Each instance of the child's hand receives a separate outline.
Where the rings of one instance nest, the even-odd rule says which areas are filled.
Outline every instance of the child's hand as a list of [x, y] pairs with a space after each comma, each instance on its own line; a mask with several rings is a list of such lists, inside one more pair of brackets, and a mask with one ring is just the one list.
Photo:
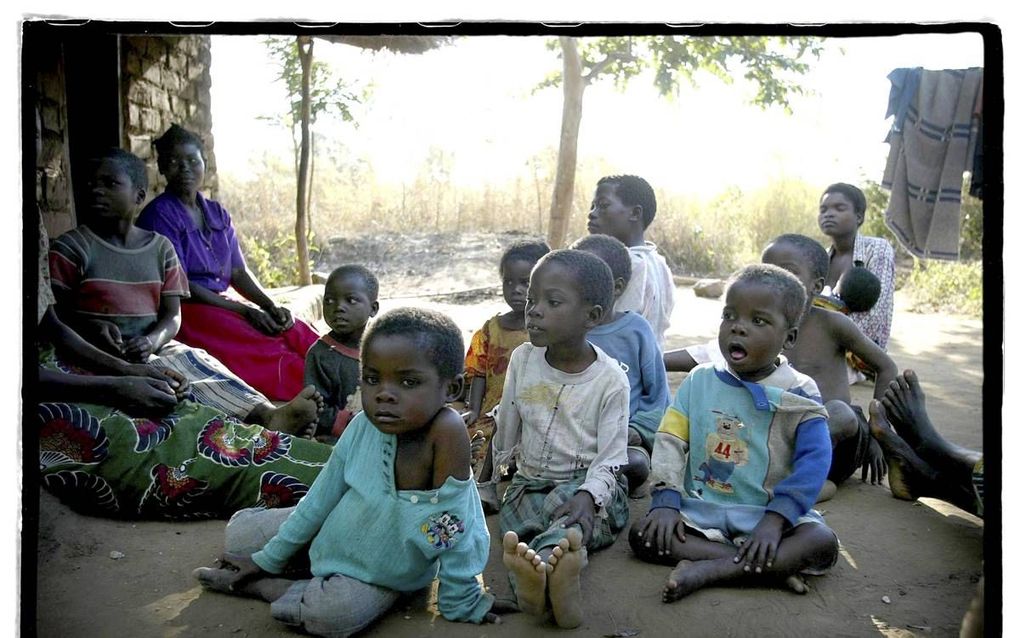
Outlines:
[[170, 412], [177, 404], [178, 400], [166, 379], [156, 379], [145, 375], [145, 377], [114, 377], [110, 388], [116, 405], [133, 416], [149, 416], [155, 414], [161, 415]]
[[227, 552], [223, 556], [220, 561], [223, 566], [229, 568], [236, 568], [236, 570], [228, 583], [229, 590], [237, 592], [243, 590], [244, 586], [253, 580], [263, 577], [266, 573], [252, 560], [250, 555]]
[[86, 322], [92, 337], [90, 340], [99, 348], [118, 357], [123, 357], [123, 341], [121, 333], [117, 325], [109, 321], [97, 319]]
[[151, 338], [146, 335], [141, 335], [128, 340], [123, 347], [123, 351], [125, 359], [137, 362], [145, 362], [153, 351], [153, 343]]
[[876, 439], [870, 437], [869, 446], [865, 454], [864, 461], [862, 465], [862, 481], [867, 482], [870, 468], [871, 482], [874, 485], [881, 484], [887, 472], [888, 468], [887, 463], [882, 450]]
[[686, 542], [684, 522], [678, 511], [668, 507], [661, 507], [650, 511], [643, 520], [637, 535], [642, 538], [646, 547], [650, 549], [657, 549], [659, 555], [669, 554], [674, 536], [680, 542]]
[[761, 573], [764, 568], [771, 568], [779, 545], [782, 538], [783, 529], [787, 521], [779, 514], [769, 511], [762, 518], [756, 526], [750, 537], [742, 544], [734, 558], [734, 562], [738, 563], [745, 560], [744, 571], [749, 572]]
[[592, 536], [594, 524], [595, 512], [594, 500], [591, 494], [583, 490], [578, 490], [573, 497], [554, 511], [552, 515], [553, 520], [565, 517], [560, 527], [566, 528], [576, 523], [582, 528], [582, 544], [586, 545]]

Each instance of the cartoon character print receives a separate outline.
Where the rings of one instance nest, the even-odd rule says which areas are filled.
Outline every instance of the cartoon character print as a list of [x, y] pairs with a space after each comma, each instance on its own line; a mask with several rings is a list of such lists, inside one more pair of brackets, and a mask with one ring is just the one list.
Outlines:
[[214, 517], [214, 513], [199, 513], [194, 504], [208, 490], [209, 482], [190, 476], [188, 472], [189, 466], [197, 459], [189, 459], [174, 467], [161, 463], [155, 465], [150, 469], [151, 482], [139, 502], [139, 515], [160, 516], [167, 518], [201, 518]]
[[111, 486], [101, 477], [80, 471], [63, 470], [51, 473], [42, 477], [42, 486], [77, 512], [93, 515], [110, 517], [117, 516], [120, 511], [120, 505]]
[[447, 549], [453, 546], [464, 531], [465, 526], [462, 520], [451, 512], [432, 513], [427, 520], [422, 524], [420, 529], [429, 544], [438, 549]]
[[[706, 446], [707, 460], [699, 466], [698, 470], [703, 474], [699, 477], [694, 477], [693, 480], [702, 483], [709, 488], [722, 493], [733, 493], [733, 488], [729, 480], [736, 468], [748, 464], [748, 443], [738, 436], [738, 431], [746, 426], [736, 417], [714, 410], [716, 417], [716, 432], [706, 436]], [[698, 487], [697, 494], [703, 494], [703, 489]]]
[[230, 467], [260, 466], [286, 456], [291, 446], [291, 437], [287, 434], [254, 426], [247, 426], [217, 417], [209, 421], [198, 434], [197, 447], [201, 455], [218, 464]]
[[130, 418], [136, 434], [135, 452], [146, 452], [156, 447], [169, 437], [179, 418], [174, 415], [169, 415], [157, 421], [146, 418]]
[[259, 499], [254, 506], [265, 508], [278, 508], [294, 506], [308, 491], [309, 487], [296, 478], [285, 474], [273, 472], [264, 472], [260, 479]]
[[98, 464], [108, 456], [109, 440], [99, 420], [77, 406], [64, 403], [43, 403], [38, 406], [39, 456], [40, 470], [44, 471], [55, 466], [67, 464]]

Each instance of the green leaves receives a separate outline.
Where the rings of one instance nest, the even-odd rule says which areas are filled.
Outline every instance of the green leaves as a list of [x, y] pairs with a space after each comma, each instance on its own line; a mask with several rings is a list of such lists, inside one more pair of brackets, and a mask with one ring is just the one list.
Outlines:
[[[758, 90], [751, 102], [761, 107], [778, 105], [790, 112], [790, 97], [805, 92], [795, 78], [810, 71], [810, 58], [818, 59], [824, 42], [819, 38], [784, 36], [775, 37], [755, 36], [634, 36], [623, 37], [578, 38], [578, 49], [582, 59], [582, 73], [586, 84], [609, 77], [618, 88], [623, 88], [629, 80], [648, 69], [653, 71], [654, 84], [663, 96], [678, 95], [685, 86], [697, 86], [695, 78], [698, 71], [707, 72], [730, 84], [737, 74], [755, 84]], [[558, 71], [552, 73], [536, 87], [536, 91], [547, 87], [558, 86], [563, 79]], [[556, 40], [550, 40], [549, 47], [555, 46]]]

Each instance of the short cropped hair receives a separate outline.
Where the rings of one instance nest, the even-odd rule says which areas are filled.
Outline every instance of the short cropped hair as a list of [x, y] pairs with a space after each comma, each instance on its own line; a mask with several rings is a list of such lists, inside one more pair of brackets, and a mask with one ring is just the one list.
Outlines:
[[794, 275], [782, 268], [769, 264], [754, 264], [745, 267], [736, 272], [729, 280], [727, 291], [738, 283], [748, 283], [764, 285], [774, 292], [780, 309], [790, 328], [798, 325], [806, 306], [807, 293], [802, 283]]
[[866, 197], [861, 189], [853, 185], [846, 183], [835, 183], [828, 186], [823, 193], [822, 197], [830, 193], [838, 193], [843, 195], [850, 201], [854, 208], [861, 216], [861, 224], [867, 209], [867, 204]]
[[465, 353], [463, 339], [459, 328], [447, 315], [433, 310], [418, 308], [405, 307], [389, 311], [379, 317], [369, 325], [362, 339], [362, 352], [367, 351], [371, 343], [375, 338], [383, 336], [402, 336], [412, 339], [425, 354], [426, 358], [433, 363], [440, 378], [446, 380], [452, 379], [463, 372]]
[[358, 264], [345, 264], [334, 269], [330, 274], [325, 284], [326, 287], [339, 278], [351, 275], [359, 277], [363, 280], [367, 294], [371, 301], [376, 301], [378, 298], [379, 285], [377, 277], [365, 266]]
[[654, 191], [647, 181], [639, 176], [631, 175], [612, 175], [603, 177], [597, 182], [597, 187], [607, 183], [615, 186], [615, 194], [625, 206], [642, 206], [642, 223], [644, 228], [648, 227], [654, 219], [657, 210], [656, 199]]
[[499, 265], [499, 271], [502, 276], [505, 273], [506, 265], [513, 261], [525, 261], [534, 264], [551, 250], [549, 246], [545, 241], [537, 240], [520, 240], [514, 242], [507, 247], [503, 253]]
[[133, 186], [147, 191], [149, 184], [145, 162], [129, 151], [116, 147], [111, 147], [102, 150], [92, 158], [92, 164], [97, 165], [103, 161], [113, 161], [129, 178]]
[[613, 275], [608, 265], [603, 260], [588, 252], [571, 249], [561, 249], [552, 251], [543, 257], [536, 265], [536, 270], [545, 263], [553, 263], [561, 265], [571, 273], [583, 301], [592, 305], [600, 305], [603, 310], [608, 312], [613, 306]]
[[612, 236], [600, 234], [592, 234], [579, 239], [572, 244], [570, 248], [591, 253], [603, 260], [609, 267], [614, 280], [622, 279], [625, 286], [630, 281], [632, 270], [630, 252], [622, 242]]
[[878, 277], [864, 266], [854, 266], [846, 271], [839, 280], [839, 296], [846, 305], [848, 310], [852, 312], [867, 312], [876, 304], [881, 292], [881, 283]]
[[787, 244], [792, 246], [800, 252], [802, 256], [809, 261], [814, 279], [827, 277], [830, 262], [828, 253], [822, 245], [814, 239], [800, 234], [784, 234], [775, 238], [771, 244]]
[[183, 144], [194, 144], [203, 156], [205, 156], [205, 147], [200, 137], [196, 134], [175, 123], [162, 135], [152, 142], [157, 152], [157, 161], [158, 167], [161, 172], [165, 169], [169, 155], [176, 146]]

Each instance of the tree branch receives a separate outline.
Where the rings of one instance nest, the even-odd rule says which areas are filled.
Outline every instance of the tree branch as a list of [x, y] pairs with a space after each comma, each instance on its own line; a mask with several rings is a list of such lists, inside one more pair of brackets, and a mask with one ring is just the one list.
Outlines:
[[638, 59], [631, 54], [615, 53], [607, 55], [604, 59], [592, 66], [591, 70], [586, 74], [582, 75], [582, 80], [586, 86], [590, 85], [593, 80], [608, 66], [614, 62], [633, 62]]

